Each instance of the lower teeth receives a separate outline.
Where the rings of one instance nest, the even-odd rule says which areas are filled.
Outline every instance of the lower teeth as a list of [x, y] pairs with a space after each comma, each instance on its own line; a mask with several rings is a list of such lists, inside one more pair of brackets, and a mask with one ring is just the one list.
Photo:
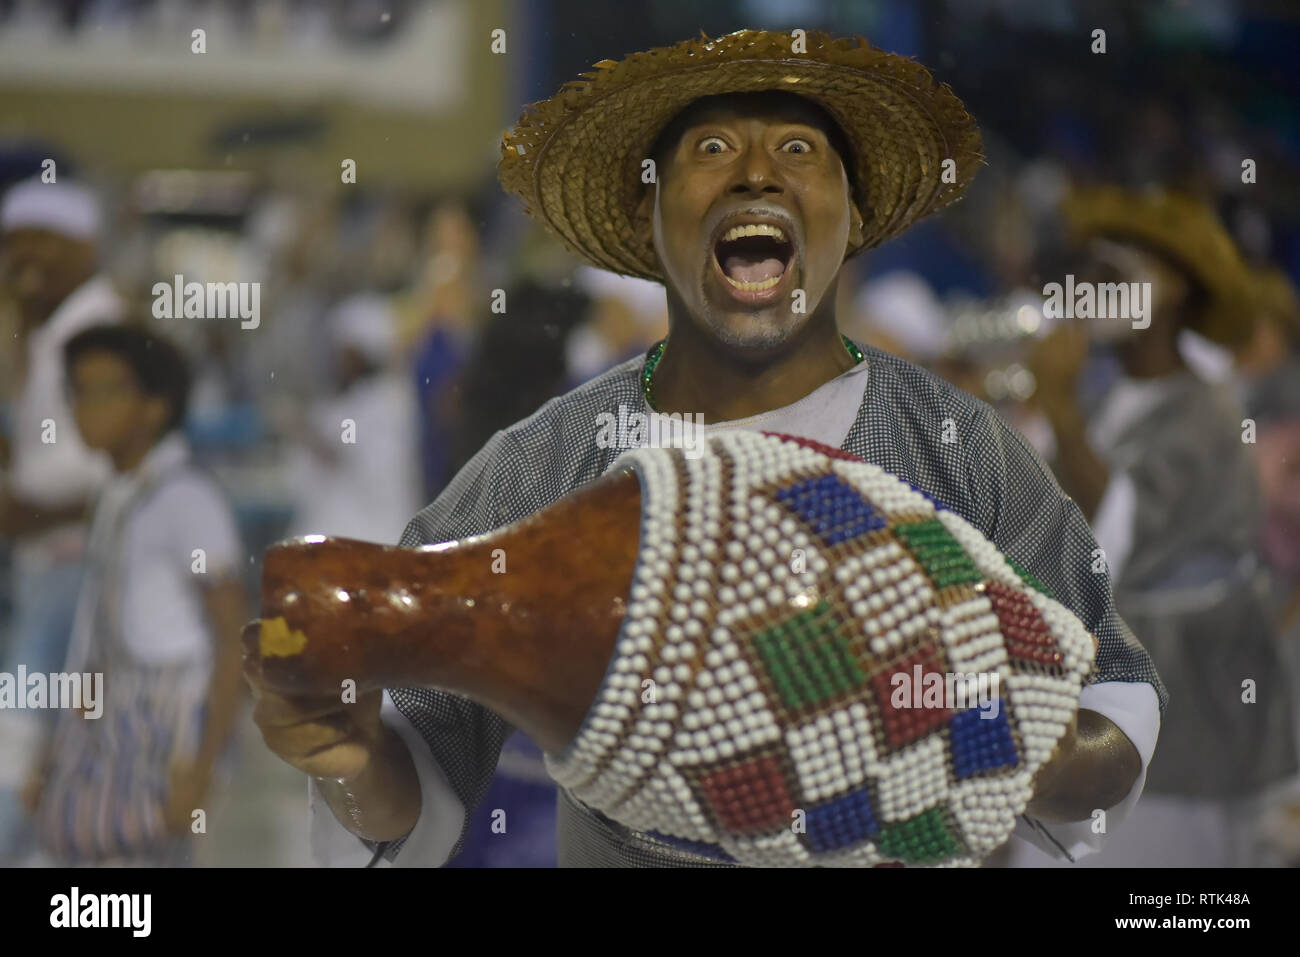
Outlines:
[[756, 282], [750, 282], [734, 280], [729, 276], [723, 276], [733, 286], [743, 291], [760, 291], [772, 288], [779, 283], [782, 277], [778, 276], [772, 277], [768, 279]]

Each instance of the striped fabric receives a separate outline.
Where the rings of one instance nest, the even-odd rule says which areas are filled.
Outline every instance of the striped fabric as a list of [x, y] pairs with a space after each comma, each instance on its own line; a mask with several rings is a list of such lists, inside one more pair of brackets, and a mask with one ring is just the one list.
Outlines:
[[168, 773], [173, 761], [186, 761], [196, 754], [202, 734], [207, 675], [194, 669], [142, 669], [119, 659], [115, 666], [105, 665], [105, 699], [102, 717], [88, 720], [75, 711], [62, 715], [53, 740], [55, 764], [37, 815], [37, 839], [44, 851], [63, 863], [101, 863], [115, 859], [166, 859], [173, 856], [175, 839], [166, 832], [163, 814], [167, 797]]
[[188, 466], [174, 445], [167, 450], [159, 445], [134, 476], [117, 476], [103, 491], [96, 505], [87, 554], [87, 574], [78, 607], [76, 635], [65, 667], [72, 673], [103, 673], [101, 717], [86, 718], [74, 710], [61, 713], [52, 742], [50, 767], [36, 817], [36, 837], [40, 850], [60, 864], [176, 864], [189, 835], [169, 836], [164, 819], [170, 770], [174, 762], [188, 762], [196, 756], [201, 742], [210, 672], [207, 661], [189, 658], [164, 666], [147, 666], [132, 655], [122, 637], [121, 593], [125, 531], [131, 514], [171, 478], [183, 474]]

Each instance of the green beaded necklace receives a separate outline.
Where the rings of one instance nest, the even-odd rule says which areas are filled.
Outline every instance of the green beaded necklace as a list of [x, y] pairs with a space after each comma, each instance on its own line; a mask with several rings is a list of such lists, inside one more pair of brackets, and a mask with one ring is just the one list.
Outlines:
[[[666, 337], [653, 346], [647, 355], [641, 375], [643, 391], [647, 404], [652, 411], [658, 411], [653, 395], [652, 381], [654, 372], [661, 358], [667, 343]], [[842, 334], [841, 338], [848, 352], [856, 364], [861, 363], [866, 358], [862, 352], [852, 340]]]

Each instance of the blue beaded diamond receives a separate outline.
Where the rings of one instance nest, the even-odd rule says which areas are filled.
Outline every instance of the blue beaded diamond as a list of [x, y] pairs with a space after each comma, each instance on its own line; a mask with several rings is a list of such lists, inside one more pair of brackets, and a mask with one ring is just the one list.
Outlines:
[[827, 804], [808, 810], [806, 816], [806, 842], [810, 850], [820, 853], [830, 852], [856, 844], [875, 836], [879, 831], [879, 825], [872, 809], [867, 791], [863, 788], [844, 795]]
[[775, 498], [793, 512], [815, 531], [831, 547], [851, 538], [887, 527], [888, 523], [858, 492], [833, 473], [802, 481], [776, 491]]
[[983, 717], [984, 712], [978, 708], [958, 712], [950, 720], [950, 742], [954, 774], [959, 780], [982, 772], [1004, 767], [1016, 767], [1020, 762], [1006, 717], [1005, 702], [999, 702], [1000, 706], [995, 717]]
[[909, 488], [923, 496], [926, 499], [939, 511], [951, 511], [951, 509], [938, 499], [918, 486], [910, 482], [905, 482]]

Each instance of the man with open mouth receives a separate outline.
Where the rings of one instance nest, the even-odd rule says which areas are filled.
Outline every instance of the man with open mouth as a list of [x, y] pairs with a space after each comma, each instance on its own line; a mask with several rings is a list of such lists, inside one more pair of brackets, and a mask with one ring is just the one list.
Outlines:
[[[597, 419], [622, 408], [702, 415], [705, 430], [756, 429], [794, 434], [854, 454], [904, 479], [967, 519], [1079, 617], [1100, 643], [1096, 669], [1080, 698], [1078, 725], [1037, 780], [1037, 791], [1016, 833], [1054, 854], [1071, 857], [1097, 850], [1139, 796], [1167, 695], [1146, 653], [1114, 610], [1108, 578], [1092, 571], [1095, 542], [1084, 518], [1031, 448], [986, 405], [919, 367], [841, 336], [835, 318], [837, 282], [841, 264], [960, 198], [982, 161], [978, 129], [954, 94], [914, 61], [820, 33], [743, 31], [606, 61], [548, 101], [531, 106], [502, 144], [501, 182], [574, 253], [599, 267], [665, 284], [671, 333], [645, 356], [622, 364], [494, 436], [436, 500], [412, 519], [400, 544], [411, 546], [479, 535], [529, 515], [606, 472], [620, 451], [595, 441]], [[508, 726], [501, 717], [458, 696], [425, 689], [388, 689], [369, 714], [324, 727], [305, 713], [297, 736], [283, 701], [275, 709], [275, 751], [313, 778], [314, 840], [321, 861], [331, 838], [355, 852], [377, 847], [395, 864], [441, 864], [460, 851], [470, 815], [489, 785]], [[580, 866], [728, 866], [726, 862], [670, 846], [607, 819], [560, 791], [559, 863]], [[1096, 828], [1096, 809], [1109, 809], [1107, 827]], [[954, 425], [958, 442], [940, 440]]]

